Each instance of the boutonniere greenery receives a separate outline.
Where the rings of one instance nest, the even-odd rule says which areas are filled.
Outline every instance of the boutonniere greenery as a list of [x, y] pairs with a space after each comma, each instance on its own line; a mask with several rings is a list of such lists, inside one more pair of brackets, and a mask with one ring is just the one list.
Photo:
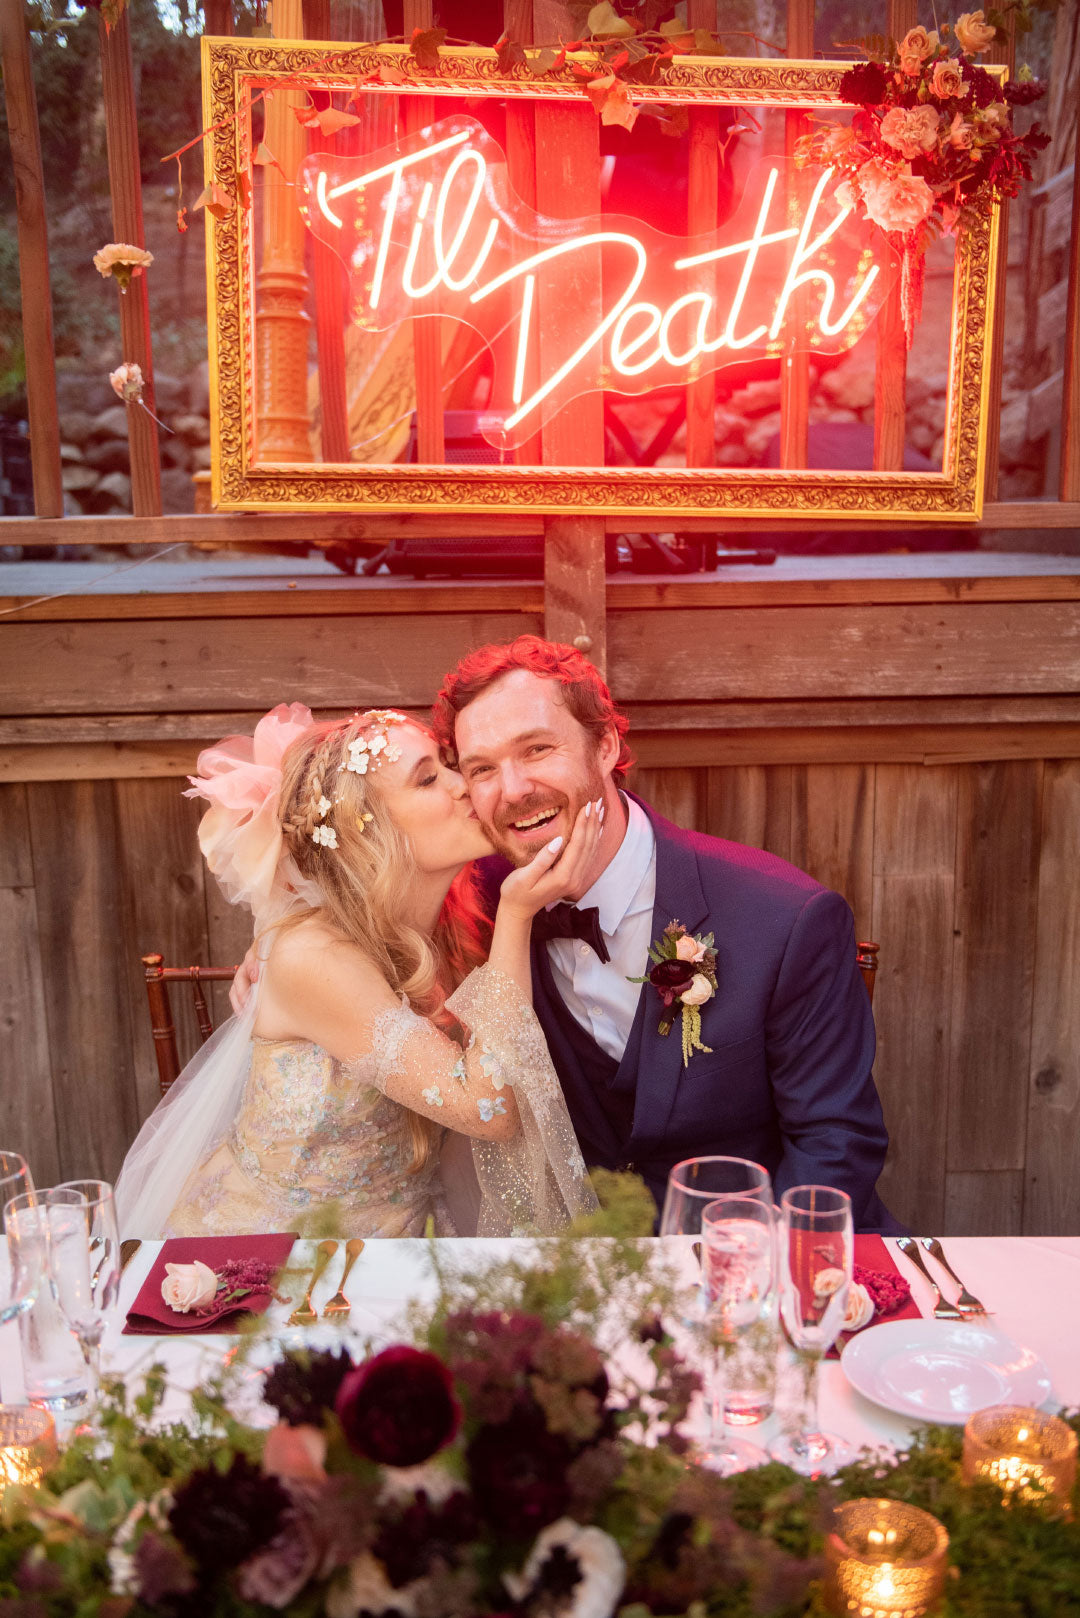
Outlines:
[[701, 1006], [714, 996], [717, 988], [714, 936], [711, 932], [703, 936], [690, 935], [678, 920], [673, 920], [649, 949], [649, 959], [653, 964], [646, 975], [628, 979], [632, 982], [653, 984], [660, 996], [664, 1007], [657, 1031], [664, 1036], [668, 1035], [676, 1017], [680, 1017], [683, 1065], [688, 1066], [693, 1051], [712, 1052], [701, 1040]]

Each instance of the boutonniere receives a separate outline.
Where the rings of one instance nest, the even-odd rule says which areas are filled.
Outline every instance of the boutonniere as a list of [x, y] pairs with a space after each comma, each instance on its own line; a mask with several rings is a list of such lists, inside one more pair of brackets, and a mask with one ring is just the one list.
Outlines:
[[693, 1051], [712, 1052], [701, 1040], [701, 1007], [716, 993], [717, 985], [713, 933], [702, 936], [690, 935], [678, 920], [673, 920], [649, 949], [649, 959], [654, 963], [645, 976], [627, 979], [637, 983], [650, 982], [659, 993], [664, 1007], [657, 1031], [665, 1037], [670, 1031], [676, 1017], [681, 1015], [681, 1030], [683, 1065], [688, 1066]]

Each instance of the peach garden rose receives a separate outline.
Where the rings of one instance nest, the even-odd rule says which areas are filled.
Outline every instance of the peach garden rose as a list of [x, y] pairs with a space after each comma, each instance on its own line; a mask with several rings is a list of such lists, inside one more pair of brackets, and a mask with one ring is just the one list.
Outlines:
[[953, 29], [958, 43], [963, 51], [969, 54], [983, 54], [994, 42], [996, 29], [985, 21], [983, 9], [974, 12], [962, 14], [957, 20]]

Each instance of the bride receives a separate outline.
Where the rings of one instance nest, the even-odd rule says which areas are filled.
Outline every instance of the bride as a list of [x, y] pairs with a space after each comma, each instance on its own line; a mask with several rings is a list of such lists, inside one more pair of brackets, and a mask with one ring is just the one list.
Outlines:
[[201, 754], [191, 793], [210, 801], [199, 830], [201, 850], [228, 899], [252, 909], [260, 964], [257, 985], [241, 1015], [225, 1024], [191, 1062], [138, 1134], [116, 1183], [121, 1232], [142, 1237], [289, 1230], [332, 1203], [336, 1222], [350, 1234], [388, 1237], [421, 1234], [431, 1214], [439, 1231], [454, 1232], [438, 1170], [444, 1129], [469, 1137], [480, 1193], [479, 1234], [550, 1233], [596, 1204], [531, 1001], [529, 934], [535, 911], [573, 891], [594, 852], [603, 814], [582, 809], [565, 849], [556, 838], [504, 882], [492, 933], [473, 894], [469, 866], [490, 850], [459, 775], [441, 763], [432, 737], [423, 727], [388, 709], [318, 726], [303, 705], [278, 706], [258, 723], [253, 737], [230, 737]]

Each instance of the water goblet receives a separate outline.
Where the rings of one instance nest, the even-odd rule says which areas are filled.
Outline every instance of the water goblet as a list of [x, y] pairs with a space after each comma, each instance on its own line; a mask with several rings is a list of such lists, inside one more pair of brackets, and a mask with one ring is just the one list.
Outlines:
[[[31, 1307], [38, 1292], [44, 1272], [40, 1245], [30, 1242], [24, 1243], [4, 1241], [0, 1243], [0, 1325], [4, 1324]], [[0, 1208], [3, 1212], [3, 1231], [8, 1232], [8, 1205], [18, 1198], [37, 1199], [28, 1165], [20, 1154], [0, 1150]]]
[[77, 1337], [60, 1310], [51, 1280], [47, 1190], [41, 1189], [36, 1193], [24, 1194], [10, 1200], [3, 1211], [7, 1242], [13, 1263], [30, 1256], [43, 1277], [34, 1303], [18, 1317], [25, 1397], [30, 1404], [42, 1406], [55, 1415], [85, 1405], [88, 1394], [88, 1369]]
[[754, 1346], [759, 1354], [775, 1353], [775, 1335], [769, 1316], [775, 1281], [775, 1209], [752, 1196], [726, 1195], [707, 1203], [702, 1214], [702, 1295], [706, 1339], [713, 1351], [711, 1386], [706, 1391], [710, 1420], [708, 1437], [696, 1456], [702, 1465], [727, 1477], [768, 1460], [764, 1450], [727, 1432], [725, 1418], [725, 1393], [728, 1356], [755, 1333], [764, 1338]]
[[704, 1156], [685, 1160], [675, 1165], [669, 1175], [659, 1229], [659, 1235], [702, 1235], [702, 1211], [712, 1200], [725, 1195], [738, 1195], [750, 1197], [771, 1208], [773, 1201], [771, 1181], [768, 1173], [760, 1164], [740, 1158], [721, 1156]]
[[99, 1383], [101, 1342], [118, 1300], [120, 1279], [119, 1238], [112, 1186], [99, 1180], [79, 1180], [60, 1185], [47, 1192], [51, 1277], [60, 1309], [78, 1338], [91, 1376], [91, 1400], [96, 1398]]
[[795, 1432], [782, 1435], [770, 1445], [770, 1454], [804, 1476], [828, 1475], [853, 1459], [853, 1448], [838, 1436], [821, 1432], [818, 1420], [818, 1387], [820, 1364], [842, 1327], [852, 1277], [853, 1227], [850, 1197], [838, 1189], [812, 1185], [795, 1187], [783, 1194], [780, 1207], [780, 1312], [803, 1373], [803, 1406]]

